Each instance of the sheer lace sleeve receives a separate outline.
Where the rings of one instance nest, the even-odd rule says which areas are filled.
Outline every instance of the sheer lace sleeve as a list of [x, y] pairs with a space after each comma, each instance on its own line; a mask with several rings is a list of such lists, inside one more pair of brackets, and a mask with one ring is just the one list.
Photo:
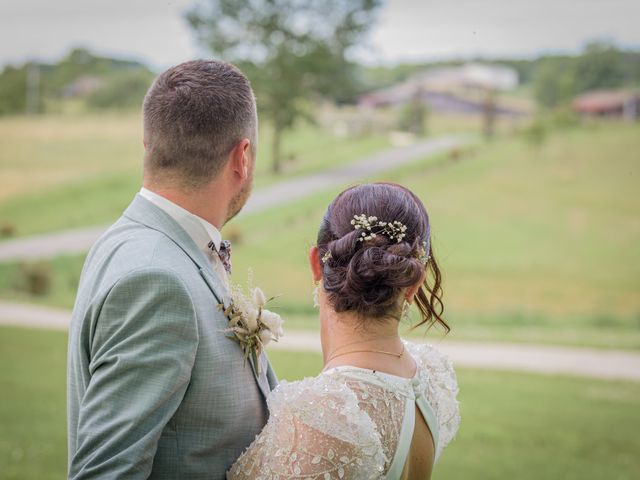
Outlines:
[[424, 394], [429, 403], [435, 411], [439, 425], [439, 441], [436, 452], [436, 461], [443, 450], [454, 438], [458, 430], [460, 423], [459, 405], [457, 400], [458, 384], [451, 360], [444, 354], [429, 344], [416, 344], [405, 342], [407, 348], [418, 364], [418, 370], [421, 382], [425, 389]]
[[382, 479], [386, 459], [372, 419], [359, 407], [357, 397], [344, 383], [324, 374], [318, 377], [292, 383], [282, 382], [271, 394], [268, 401], [270, 414], [269, 422], [227, 474], [227, 479], [262, 479], [355, 480]]

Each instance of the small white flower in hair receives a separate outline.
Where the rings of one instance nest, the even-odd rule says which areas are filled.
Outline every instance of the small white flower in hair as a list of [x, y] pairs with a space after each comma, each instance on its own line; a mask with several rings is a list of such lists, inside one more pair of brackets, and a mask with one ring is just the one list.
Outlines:
[[[349, 222], [353, 225], [355, 230], [363, 230], [360, 234], [358, 241], [362, 242], [371, 240], [379, 235], [386, 235], [389, 239], [394, 240], [399, 243], [403, 240], [406, 235], [407, 226], [398, 221], [389, 222], [383, 221], [378, 221], [377, 216], [368, 216], [364, 214], [354, 215], [354, 218]], [[372, 230], [376, 228], [375, 232]]]

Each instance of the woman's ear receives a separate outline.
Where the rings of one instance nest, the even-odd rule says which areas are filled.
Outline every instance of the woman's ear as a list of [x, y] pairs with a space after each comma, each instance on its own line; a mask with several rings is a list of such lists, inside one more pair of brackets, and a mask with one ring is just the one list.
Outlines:
[[420, 288], [424, 283], [426, 279], [426, 268], [421, 276], [419, 281], [413, 285], [407, 288], [405, 296], [406, 301], [410, 304], [412, 304], [415, 296]]
[[322, 278], [322, 266], [319, 258], [317, 246], [311, 246], [309, 253], [309, 263], [311, 268], [314, 281], [319, 282]]

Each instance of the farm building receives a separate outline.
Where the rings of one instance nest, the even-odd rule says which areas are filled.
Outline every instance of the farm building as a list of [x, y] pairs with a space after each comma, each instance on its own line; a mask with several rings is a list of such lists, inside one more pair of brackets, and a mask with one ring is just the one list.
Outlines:
[[592, 91], [576, 97], [573, 102], [573, 108], [575, 112], [585, 117], [601, 117], [618, 118], [628, 120], [638, 120], [640, 117], [640, 92], [622, 91]]
[[[518, 84], [518, 77], [515, 70], [502, 66], [478, 64], [469, 64], [458, 67], [451, 67], [431, 69], [414, 75], [405, 81], [387, 88], [367, 93], [359, 97], [358, 105], [362, 108], [370, 109], [379, 107], [400, 106], [412, 101], [417, 97], [434, 111], [446, 113], [481, 114], [486, 110], [487, 92], [513, 90]], [[509, 105], [500, 104], [494, 106], [496, 115], [519, 116], [526, 112]]]

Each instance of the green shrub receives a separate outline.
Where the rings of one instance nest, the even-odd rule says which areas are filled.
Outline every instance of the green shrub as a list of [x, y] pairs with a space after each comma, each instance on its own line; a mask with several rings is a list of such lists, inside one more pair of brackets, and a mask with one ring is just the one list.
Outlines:
[[49, 264], [42, 262], [36, 263], [27, 263], [21, 264], [19, 268], [16, 287], [20, 290], [36, 296], [44, 296], [50, 291], [52, 282], [53, 274], [51, 267]]

